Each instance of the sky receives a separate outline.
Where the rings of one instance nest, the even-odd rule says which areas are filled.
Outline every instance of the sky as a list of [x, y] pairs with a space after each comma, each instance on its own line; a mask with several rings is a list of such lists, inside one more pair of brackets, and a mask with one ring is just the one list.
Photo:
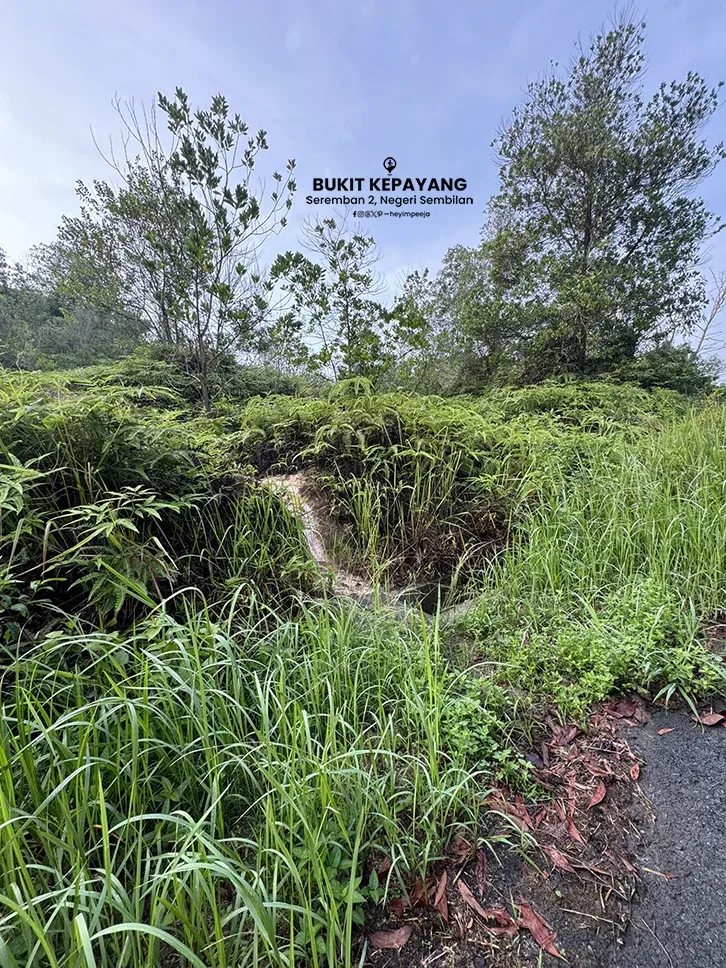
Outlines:
[[[220, 91], [253, 130], [266, 129], [270, 147], [265, 157], [268, 173], [295, 157], [299, 187], [289, 225], [269, 250], [296, 248], [302, 219], [321, 212], [304, 204], [314, 177], [384, 175], [382, 160], [393, 155], [400, 175], [465, 177], [475, 205], [434, 208], [429, 218], [383, 218], [368, 222], [381, 250], [380, 270], [390, 285], [407, 270], [429, 266], [434, 272], [449, 246], [477, 243], [488, 198], [497, 190], [497, 168], [491, 142], [497, 128], [521, 98], [524, 87], [554, 60], [566, 64], [577, 37], [585, 40], [611, 16], [613, 4], [586, 0], [521, 0], [507, 4], [490, 0], [360, 0], [356, 2], [259, 0], [0, 0], [0, 245], [12, 259], [22, 259], [32, 244], [51, 240], [62, 215], [76, 212], [75, 182], [111, 176], [93, 141], [104, 147], [120, 128], [111, 103], [115, 95], [150, 104], [158, 91], [171, 94], [176, 86], [183, 87], [194, 104], [205, 106]], [[649, 87], [697, 69], [712, 84], [726, 76], [726, 4], [721, 0], [655, 0], [634, 8], [648, 23]], [[712, 210], [726, 215], [726, 162], [701, 188]], [[710, 269], [726, 270], [726, 231], [710, 245]], [[710, 136], [716, 141], [726, 128], [723, 109], [712, 121]]]

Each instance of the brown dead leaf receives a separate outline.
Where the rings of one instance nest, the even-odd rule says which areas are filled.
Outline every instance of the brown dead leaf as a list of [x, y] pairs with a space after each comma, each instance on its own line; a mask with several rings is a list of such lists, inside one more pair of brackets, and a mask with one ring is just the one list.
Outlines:
[[481, 918], [485, 921], [496, 920], [496, 927], [485, 924], [486, 931], [496, 936], [504, 936], [513, 937], [518, 931], [517, 923], [504, 907], [490, 908], [484, 908], [474, 897], [468, 886], [463, 880], [458, 880], [457, 885], [460, 894], [465, 903]]
[[522, 818], [530, 829], [534, 829], [534, 824], [522, 797], [519, 793], [515, 798], [515, 802], [518, 816]]
[[723, 714], [711, 711], [711, 712], [699, 716], [697, 721], [706, 726], [714, 726], [725, 720], [726, 718]]
[[[520, 829], [524, 830], [526, 828], [534, 829], [534, 823], [529, 813], [521, 795], [517, 795], [513, 802], [505, 798], [500, 791], [496, 791], [487, 799], [487, 805], [490, 810], [500, 813], [512, 819]], [[466, 856], [460, 859], [465, 860]]]
[[598, 868], [583, 862], [573, 860], [573, 866], [577, 869], [585, 870], [591, 873], [598, 874], [609, 878], [613, 877], [610, 872], [601, 868]]
[[471, 853], [471, 846], [461, 834], [456, 834], [450, 845], [450, 852], [454, 855], [458, 862], [462, 863], [468, 859]]
[[589, 806], [591, 808], [603, 801], [607, 793], [607, 789], [603, 781], [601, 779], [597, 785], [595, 792], [594, 792], [590, 801]]
[[484, 909], [474, 897], [470, 889], [463, 879], [460, 879], [457, 883], [457, 887], [460, 894], [465, 903], [482, 918], [486, 920], [487, 916]]
[[516, 795], [514, 803], [508, 802], [503, 802], [503, 811], [509, 816], [513, 818], [521, 829], [528, 827], [533, 830], [534, 824], [521, 795]]
[[582, 845], [586, 844], [584, 839], [575, 825], [573, 819], [568, 816], [566, 821], [567, 825], [567, 829], [570, 837]]
[[534, 823], [536, 827], [539, 827], [546, 818], [548, 812], [546, 807], [542, 805], [537, 811], [534, 818]]
[[524, 898], [520, 897], [518, 904], [520, 913], [519, 922], [521, 926], [527, 929], [540, 947], [548, 953], [565, 961], [563, 956], [555, 946], [556, 932], [529, 904]]
[[556, 868], [566, 871], [569, 873], [576, 873], [569, 860], [563, 853], [553, 846], [546, 846], [542, 849], [550, 859]]
[[635, 782], [639, 779], [640, 773], [640, 766], [638, 763], [634, 763], [631, 767], [629, 771], [631, 779]]
[[396, 919], [400, 919], [402, 917], [407, 905], [406, 899], [402, 897], [391, 899], [390, 906], [391, 912]]
[[377, 868], [377, 873], [379, 876], [384, 874], [388, 872], [392, 866], [392, 862], [390, 856], [385, 856]]
[[570, 773], [568, 776], [567, 797], [568, 803], [568, 814], [572, 816], [576, 808], [577, 797], [574, 778], [574, 774]]
[[675, 726], [670, 728], [663, 728], [659, 730], [658, 731], [658, 736], [662, 736], [675, 730]]
[[575, 737], [579, 733], [579, 729], [575, 724], [568, 727], [555, 727], [554, 736], [550, 745], [554, 747], [562, 747], [568, 745]]
[[488, 918], [496, 921], [497, 927], [486, 926], [486, 930], [493, 935], [498, 936], [514, 937], [518, 933], [519, 927], [514, 919], [504, 907], [497, 907], [483, 909]]
[[378, 949], [398, 949], [403, 948], [410, 938], [413, 932], [413, 925], [406, 925], [395, 929], [378, 931], [369, 934], [368, 938], [372, 947]]
[[637, 704], [631, 700], [620, 700], [608, 703], [606, 707], [607, 711], [613, 716], [617, 718], [631, 718], [636, 714]]
[[448, 905], [446, 893], [446, 889], [448, 881], [448, 873], [444, 871], [439, 880], [436, 889], [433, 905], [434, 909], [440, 914], [444, 921], [448, 923]]
[[428, 887], [422, 880], [418, 880], [409, 893], [409, 903], [411, 907], [421, 906], [425, 907], [428, 906], [428, 896], [429, 892]]
[[607, 764], [601, 766], [588, 759], [585, 763], [585, 766], [589, 774], [596, 777], [602, 777], [612, 775], [612, 771]]

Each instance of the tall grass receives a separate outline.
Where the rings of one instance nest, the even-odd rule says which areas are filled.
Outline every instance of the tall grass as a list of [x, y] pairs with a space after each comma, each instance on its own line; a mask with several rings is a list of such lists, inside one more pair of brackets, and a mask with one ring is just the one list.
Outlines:
[[669, 698], [676, 692], [689, 699], [698, 694], [721, 690], [725, 683], [722, 658], [705, 643], [705, 625], [726, 603], [726, 409], [718, 405], [689, 413], [657, 433], [630, 440], [620, 436], [604, 442], [596, 437], [574, 462], [535, 464], [521, 482], [527, 513], [516, 516], [509, 546], [494, 561], [488, 593], [467, 624], [505, 665], [505, 677], [556, 702], [562, 711], [580, 712], [618, 687], [644, 689]]
[[691, 413], [662, 431], [631, 443], [620, 439], [603, 448], [597, 441], [575, 469], [549, 464], [547, 476], [538, 475], [533, 495], [526, 477], [522, 484], [530, 499], [529, 513], [518, 532], [516, 543], [507, 557], [506, 576], [516, 595], [545, 593], [597, 595], [605, 588], [630, 583], [645, 574], [676, 586], [684, 593], [713, 608], [726, 586], [726, 409], [718, 406]]
[[[154, 388], [79, 389], [79, 376], [45, 376], [0, 387], [0, 619], [4, 630], [0, 733], [0, 968], [202, 966], [359, 966], [364, 955], [363, 912], [420, 875], [461, 825], [477, 836], [482, 797], [494, 779], [527, 789], [529, 772], [518, 744], [545, 710], [569, 718], [620, 688], [691, 699], [724, 688], [724, 664], [704, 632], [726, 597], [726, 408], [719, 404], [693, 409], [673, 394], [589, 385], [546, 386], [454, 401], [338, 389], [327, 399], [270, 398], [254, 401], [239, 415], [240, 431], [226, 432], [234, 415], [211, 421], [152, 407]], [[304, 548], [302, 528], [271, 490], [254, 483], [271, 469], [312, 467], [340, 517], [347, 554], [379, 576], [465, 573], [483, 591], [474, 609], [445, 637], [438, 617], [408, 619], [325, 600], [325, 588]]]
[[214, 966], [271, 965], [352, 965], [361, 956], [355, 939], [365, 900], [378, 900], [386, 884], [363, 878], [363, 860], [373, 851], [394, 861], [387, 878], [397, 883], [405, 870], [422, 870], [457, 822], [474, 825], [481, 778], [449, 763], [442, 753], [441, 723], [450, 700], [436, 629], [407, 632], [399, 625], [326, 609], [307, 612], [297, 624], [283, 622], [269, 635], [253, 629], [235, 637], [238, 619], [232, 607], [221, 625], [191, 614], [182, 625], [161, 610], [128, 638], [110, 634], [56, 635], [12, 663], [3, 676], [3, 718], [0, 751], [0, 964], [146, 966], [179, 962]]

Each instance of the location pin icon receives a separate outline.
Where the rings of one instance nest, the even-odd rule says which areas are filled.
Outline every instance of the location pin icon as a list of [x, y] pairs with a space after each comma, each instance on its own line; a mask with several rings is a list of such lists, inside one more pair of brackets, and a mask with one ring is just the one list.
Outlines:
[[384, 160], [383, 165], [385, 169], [389, 174], [396, 168], [397, 164], [396, 160], [392, 157], [389, 156]]

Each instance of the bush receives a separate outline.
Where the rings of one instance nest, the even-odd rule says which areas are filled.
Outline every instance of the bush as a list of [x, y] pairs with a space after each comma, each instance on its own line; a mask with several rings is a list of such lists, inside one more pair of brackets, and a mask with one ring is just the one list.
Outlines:
[[688, 345], [675, 346], [671, 344], [662, 344], [628, 362], [615, 371], [614, 378], [622, 381], [631, 382], [647, 389], [658, 387], [673, 390], [685, 395], [692, 396], [707, 393], [715, 388], [722, 365], [718, 358], [706, 359], [701, 357]]
[[[152, 344], [140, 347], [130, 356], [114, 364], [105, 364], [77, 369], [69, 373], [69, 385], [80, 389], [107, 386], [136, 387], [141, 389], [156, 387], [167, 389], [178, 396], [177, 405], [200, 405], [202, 397], [198, 376], [198, 363], [193, 353], [164, 344]], [[271, 368], [256, 366], [242, 366], [230, 357], [222, 360], [213, 380], [213, 397], [218, 400], [230, 400], [240, 404], [254, 397], [271, 394], [292, 395], [305, 390], [306, 384], [299, 378], [280, 373]]]
[[[179, 588], [195, 585], [213, 601], [242, 591], [244, 599], [273, 599], [279, 605], [310, 587], [315, 573], [300, 526], [278, 497], [245, 474], [219, 476], [212, 451], [217, 439], [213, 429], [195, 433], [193, 424], [179, 424], [174, 414], [164, 415], [130, 404], [128, 389], [108, 386], [87, 393], [69, 393], [68, 384], [34, 375], [16, 378], [0, 397], [0, 507], [2, 513], [0, 587], [8, 597], [4, 607], [8, 621], [17, 626], [16, 604], [22, 603], [24, 614], [40, 621], [53, 603], [103, 624], [112, 621], [126, 623]], [[145, 392], [144, 403], [165, 392], [151, 388]]]

